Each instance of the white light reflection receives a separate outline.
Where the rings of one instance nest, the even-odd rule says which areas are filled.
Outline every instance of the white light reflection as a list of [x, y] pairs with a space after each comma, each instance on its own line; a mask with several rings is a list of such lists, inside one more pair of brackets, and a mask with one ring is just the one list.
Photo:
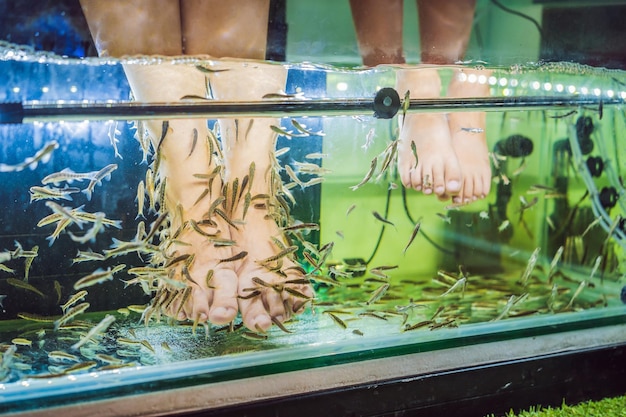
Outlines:
[[340, 91], [347, 91], [348, 87], [348, 84], [345, 82], [338, 82], [336, 86], [337, 90]]

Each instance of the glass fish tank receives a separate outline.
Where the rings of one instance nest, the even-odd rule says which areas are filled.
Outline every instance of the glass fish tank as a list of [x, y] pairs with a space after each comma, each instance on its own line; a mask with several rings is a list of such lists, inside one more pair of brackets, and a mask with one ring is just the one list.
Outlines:
[[[583, 53], [570, 59], [556, 41], [561, 13], [623, 13], [623, 5], [563, 8], [555, 1], [478, 2], [466, 61], [426, 67], [441, 80], [442, 90], [430, 98], [400, 88], [399, 79], [420, 71], [415, 21], [404, 32], [407, 64], [364, 67], [360, 61], [348, 5], [290, 0], [275, 3], [289, 25], [281, 59], [226, 61], [198, 56], [159, 56], [97, 57], [78, 2], [62, 2], [29, 20], [34, 36], [15, 22], [24, 10], [3, 1], [6, 23], [0, 48], [0, 179], [2, 186], [0, 252], [0, 412], [11, 415], [320, 415], [323, 400], [323, 415], [434, 415], [483, 415], [538, 405], [556, 405], [624, 393], [626, 283], [623, 262], [626, 239], [624, 168], [626, 73], [613, 61], [587, 62]], [[464, 185], [466, 201], [424, 192], [437, 177], [437, 164], [430, 172], [428, 149], [412, 140], [429, 116], [461, 121], [450, 134], [487, 141], [483, 159], [489, 174]], [[203, 79], [201, 91], [163, 100], [160, 90], [143, 98], [131, 89], [127, 75], [146, 70], [182, 72]], [[223, 78], [251, 68], [255, 78], [274, 71], [284, 78], [284, 88], [257, 96], [223, 97], [213, 91]], [[446, 86], [455, 83], [487, 94], [451, 95]], [[325, 16], [316, 27], [307, 17], [313, 12]], [[405, 16], [415, 12], [416, 4], [404, 4]], [[479, 125], [462, 116], [482, 114]], [[520, 41], [517, 53], [506, 47]], [[54, 32], [55, 25], [75, 30]]]

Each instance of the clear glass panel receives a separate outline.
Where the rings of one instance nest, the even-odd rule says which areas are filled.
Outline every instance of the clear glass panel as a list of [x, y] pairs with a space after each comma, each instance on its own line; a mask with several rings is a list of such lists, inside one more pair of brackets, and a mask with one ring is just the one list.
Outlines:
[[[507, 24], [503, 19], [521, 19], [488, 2], [480, 2], [465, 65], [433, 68], [446, 87], [451, 80], [488, 89], [488, 97], [448, 97], [444, 86], [439, 97], [425, 98], [399, 90], [398, 114], [390, 120], [373, 116], [374, 95], [386, 87], [396, 88], [398, 78], [421, 67], [350, 68], [360, 63], [352, 26], [337, 31], [335, 40], [327, 40], [335, 21], [350, 22], [349, 5], [290, 1], [287, 17], [291, 23], [286, 51], [290, 64], [270, 66], [288, 74], [284, 94], [229, 102], [244, 110], [221, 126], [215, 122], [216, 115], [229, 116], [223, 106], [205, 110], [204, 115], [185, 119], [208, 101], [188, 96], [181, 114], [172, 114], [173, 103], [156, 109], [163, 112], [151, 126], [140, 102], [129, 105], [130, 90], [121, 64], [196, 72], [212, 82], [223, 68], [223, 62], [196, 58], [74, 59], [4, 43], [0, 51], [2, 113], [0, 171], [3, 186], [0, 289], [3, 313], [0, 328], [3, 411], [42, 408], [88, 389], [110, 390], [149, 382], [155, 390], [195, 384], [190, 377], [202, 375], [206, 383], [362, 360], [624, 323], [626, 296], [621, 263], [625, 241], [622, 169], [626, 76], [623, 71], [600, 69], [573, 63], [529, 63], [558, 48], [549, 46], [550, 6], [517, 2], [515, 10], [544, 20], [543, 34], [518, 30], [504, 40], [495, 35]], [[271, 305], [273, 293], [306, 309], [265, 332], [244, 327], [240, 315], [229, 325], [213, 325], [167, 318], [184, 310], [177, 308], [202, 277], [186, 275], [203, 256], [177, 258], [170, 246], [190, 243], [177, 239], [176, 222], [217, 247], [241, 244], [210, 235], [212, 224], [179, 220], [176, 204], [164, 205], [165, 175], [158, 176], [160, 163], [148, 132], [155, 125], [170, 134], [169, 120], [200, 122], [212, 137], [195, 137], [187, 157], [205, 145], [220, 162], [233, 132], [251, 132], [254, 124], [227, 124], [243, 115], [272, 122], [279, 182], [270, 197], [244, 193], [243, 176], [236, 192], [226, 190], [223, 199], [206, 192], [192, 198], [206, 210], [227, 209], [229, 197], [248, 210], [278, 210], [278, 236], [287, 236], [268, 259], [254, 259], [266, 269], [286, 275], [270, 283], [259, 278], [239, 294], [240, 299], [263, 297]], [[454, 134], [485, 135], [492, 177], [490, 194], [467, 205], [458, 205], [403, 187], [401, 158], [420, 161], [415, 149], [400, 143], [405, 115], [445, 114], [448, 121], [473, 109], [487, 112], [485, 126], [460, 124]], [[417, 61], [416, 28], [407, 22], [404, 39], [407, 62]], [[309, 41], [313, 28], [301, 16], [320, 12], [319, 43]], [[507, 48], [516, 38], [541, 48]], [[244, 219], [231, 216], [225, 221], [233, 228], [244, 227]], [[416, 13], [415, 4], [405, 4], [405, 21]], [[200, 182], [212, 179], [210, 171], [193, 174]], [[301, 279], [310, 282], [316, 296], [311, 300]], [[302, 107], [274, 120], [281, 109]], [[215, 267], [237, 261], [222, 257]], [[243, 249], [229, 252], [246, 259]], [[22, 109], [5, 105], [20, 102]]]

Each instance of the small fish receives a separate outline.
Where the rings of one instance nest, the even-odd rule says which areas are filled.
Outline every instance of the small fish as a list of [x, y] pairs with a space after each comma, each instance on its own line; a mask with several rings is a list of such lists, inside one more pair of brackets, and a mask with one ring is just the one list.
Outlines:
[[523, 274], [520, 279], [520, 283], [525, 286], [526, 286], [528, 279], [532, 273], [533, 270], [537, 262], [541, 248], [537, 247], [532, 253], [529, 259], [525, 270]]
[[558, 263], [559, 262], [564, 251], [564, 246], [560, 246], [556, 252], [550, 264], [548, 275], [548, 282], [551, 282], [552, 277]]
[[43, 293], [32, 285], [24, 281], [13, 278], [7, 278], [6, 281], [9, 285], [14, 286], [14, 287], [24, 289], [35, 293], [41, 297], [46, 298], [45, 294]]
[[288, 131], [280, 127], [275, 125], [271, 125], [270, 127], [272, 131], [278, 134], [286, 137], [289, 139], [293, 137], [305, 137], [309, 135], [305, 134], [299, 134]]
[[195, 127], [193, 130], [192, 137], [192, 143], [190, 151], [187, 157], [188, 158], [192, 155], [196, 147], [198, 138], [198, 131]]
[[32, 170], [36, 168], [39, 162], [47, 163], [51, 157], [53, 151], [59, 148], [59, 144], [56, 140], [52, 140], [44, 145], [44, 147], [37, 151], [34, 156], [26, 158], [22, 163], [15, 165], [8, 165], [0, 162], [0, 172], [17, 172], [21, 171], [26, 168], [30, 168]]
[[63, 361], [80, 362], [80, 360], [77, 356], [63, 351], [56, 350], [48, 353], [48, 358], [58, 361]]
[[258, 341], [259, 340], [264, 340], [268, 339], [268, 335], [245, 331], [246, 332], [241, 333], [241, 336], [246, 339]]
[[461, 297], [462, 298], [463, 298], [465, 290], [467, 284], [467, 280], [466, 277], [463, 277], [459, 279], [458, 278], [457, 282], [452, 285], [447, 291], [440, 295], [440, 297], [443, 297], [453, 292], [459, 288], [462, 288]]
[[570, 309], [573, 305], [574, 301], [580, 294], [587, 285], [587, 281], [583, 280], [579, 285], [573, 295], [571, 299], [565, 308], [565, 310], [566, 310]]
[[88, 361], [86, 362], [82, 362], [74, 365], [69, 368], [65, 369], [62, 374], [70, 374], [72, 373], [85, 371], [97, 366], [97, 362], [93, 361]]
[[15, 345], [30, 346], [28, 347], [32, 346], [32, 341], [28, 339], [24, 338], [15, 338], [11, 340], [11, 344], [12, 343]]
[[138, 184], [137, 189], [137, 193], [135, 201], [137, 202], [137, 214], [135, 218], [136, 219], [141, 218], [139, 217], [145, 218], [144, 214], [145, 198], [146, 195], [145, 184], [143, 180], [141, 180]]
[[415, 163], [414, 168], [416, 168], [418, 164], [419, 159], [418, 158], [416, 146], [415, 142], [412, 139], [411, 142], [411, 150], [413, 155], [415, 159]]
[[61, 296], [63, 295], [61, 289], [61, 283], [55, 279], [54, 282], [54, 291], [57, 295], [57, 305], [61, 300]]
[[112, 172], [118, 168], [118, 164], [109, 164], [97, 172], [94, 177], [90, 181], [88, 186], [82, 191], [86, 196], [89, 201], [96, 186], [102, 183], [102, 180], [109, 180]]
[[413, 230], [409, 240], [403, 251], [403, 255], [405, 253], [413, 242], [417, 235], [421, 227], [421, 217], [417, 222]]
[[76, 303], [81, 300], [84, 300], [85, 296], [89, 293], [85, 290], [82, 290], [71, 296], [70, 297], [66, 303], [61, 306], [62, 310], [65, 312], [68, 308]]
[[373, 128], [368, 131], [368, 132], [365, 139], [365, 143], [360, 147], [366, 151], [372, 145], [374, 136], [375, 134], [375, 129]]
[[281, 229], [284, 231], [288, 231], [305, 230], [303, 229], [310, 230], [318, 230], [320, 229], [319, 224], [315, 223], [299, 223], [284, 227]]
[[94, 242], [98, 234], [104, 229], [104, 225], [103, 221], [105, 218], [105, 213], [99, 211], [96, 215], [96, 219], [92, 226], [83, 236], [79, 237], [75, 236], [74, 234], [70, 232], [68, 233], [71, 239], [75, 242], [83, 244], [89, 241]]
[[269, 264], [267, 263], [273, 262], [291, 254], [298, 250], [298, 246], [294, 245], [293, 245], [282, 250], [278, 253], [262, 260], [257, 260], [256, 262], [262, 265]]
[[71, 349], [77, 350], [86, 343], [88, 342], [98, 335], [106, 331], [115, 320], [115, 316], [108, 314], [83, 337], [77, 342], [71, 346]]
[[468, 132], [468, 133], [477, 134], [485, 132], [483, 128], [471, 127], [461, 127], [461, 131]]
[[75, 282], [74, 289], [77, 290], [107, 281], [113, 279], [113, 275], [126, 267], [126, 264], [120, 264], [112, 268], [109, 267], [105, 270], [99, 269]]
[[78, 263], [88, 261], [101, 261], [106, 259], [105, 255], [98, 253], [90, 251], [81, 251], [79, 249], [75, 258], [73, 258], [73, 263]]
[[277, 158], [281, 156], [282, 156], [287, 153], [290, 149], [289, 147], [284, 147], [279, 149], [274, 152], [274, 156]]
[[318, 159], [327, 158], [328, 156], [328, 154], [324, 153], [310, 153], [304, 156], [307, 159]]
[[356, 208], [356, 204], [352, 204], [346, 211], [346, 217]]
[[36, 245], [32, 248], [31, 252], [35, 252], [34, 253], [35, 256], [31, 256], [25, 258], [25, 264], [24, 281], [28, 281], [30, 269], [34, 260], [38, 253], [39, 248], [40, 247]]
[[66, 167], [65, 169], [47, 176], [42, 180], [42, 184], [46, 185], [50, 183], [56, 185], [62, 182], [66, 182], [70, 184], [74, 181], [81, 181], [91, 179], [96, 175], [97, 171], [90, 172], [84, 173], [77, 173]]
[[357, 185], [350, 187], [353, 191], [357, 190], [359, 188], [369, 181], [373, 175], [375, 171], [377, 165], [378, 157], [375, 157], [371, 162], [370, 168], [369, 170], [365, 176]]
[[395, 227], [395, 224], [392, 222], [386, 219], [376, 211], [372, 211], [373, 216], [378, 220], [386, 224], [388, 224]]
[[402, 127], [404, 126], [404, 122], [406, 118], [406, 114], [410, 106], [410, 89], [405, 92], [404, 98], [402, 104]]
[[53, 323], [54, 319], [50, 317], [29, 313], [23, 312], [19, 312], [16, 316], [25, 320], [43, 323]]
[[324, 133], [320, 131], [316, 132], [306, 129], [306, 126], [303, 125], [298, 122], [294, 119], [291, 119], [291, 122], [294, 127], [297, 130], [304, 134], [308, 136], [325, 136], [325, 134]]
[[243, 258], [247, 256], [248, 252], [246, 251], [241, 251], [241, 252], [235, 255], [228, 258], [222, 259], [220, 259], [218, 263], [232, 262], [243, 259]]
[[389, 288], [390, 284], [383, 284], [374, 291], [366, 303], [368, 305], [372, 304], [379, 300], [382, 298]]
[[35, 201], [47, 199], [51, 199], [55, 200], [62, 199], [70, 201], [72, 200], [71, 194], [76, 193], [80, 191], [80, 189], [75, 187], [67, 187], [63, 188], [49, 187], [32, 186], [29, 190], [31, 203]]
[[347, 328], [347, 324], [340, 318], [336, 315], [334, 313], [325, 311], [324, 313], [328, 314], [328, 315], [333, 321], [336, 324], [342, 328], [345, 329]]
[[500, 233], [507, 229], [510, 225], [510, 224], [509, 220], [504, 220], [500, 225], [498, 228], [498, 232], [500, 232]]
[[88, 309], [90, 305], [87, 301], [74, 307], [69, 310], [61, 317], [54, 322], [55, 323], [54, 328], [56, 332], [60, 327]]

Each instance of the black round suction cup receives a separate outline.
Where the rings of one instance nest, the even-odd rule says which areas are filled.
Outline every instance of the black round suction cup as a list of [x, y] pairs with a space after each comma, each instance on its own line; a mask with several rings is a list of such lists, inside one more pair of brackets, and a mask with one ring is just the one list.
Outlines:
[[383, 119], [391, 119], [396, 115], [401, 105], [400, 98], [395, 89], [386, 87], [379, 90], [375, 95], [373, 107], [375, 117]]
[[516, 157], [525, 157], [529, 155], [533, 152], [534, 145], [531, 139], [525, 136], [517, 134], [514, 134], [505, 139], [498, 141], [494, 148], [495, 152], [503, 156]]
[[601, 191], [599, 196], [601, 205], [604, 209], [608, 209], [612, 208], [616, 205], [619, 195], [614, 187], [603, 187]]
[[590, 137], [594, 129], [592, 118], [588, 116], [582, 116], [577, 119], [576, 124], [576, 129], [577, 137], [582, 154], [586, 155], [592, 152], [594, 148], [594, 144]]
[[587, 167], [592, 177], [599, 177], [602, 175], [603, 169], [603, 162], [602, 158], [598, 157], [589, 157], [586, 162]]

